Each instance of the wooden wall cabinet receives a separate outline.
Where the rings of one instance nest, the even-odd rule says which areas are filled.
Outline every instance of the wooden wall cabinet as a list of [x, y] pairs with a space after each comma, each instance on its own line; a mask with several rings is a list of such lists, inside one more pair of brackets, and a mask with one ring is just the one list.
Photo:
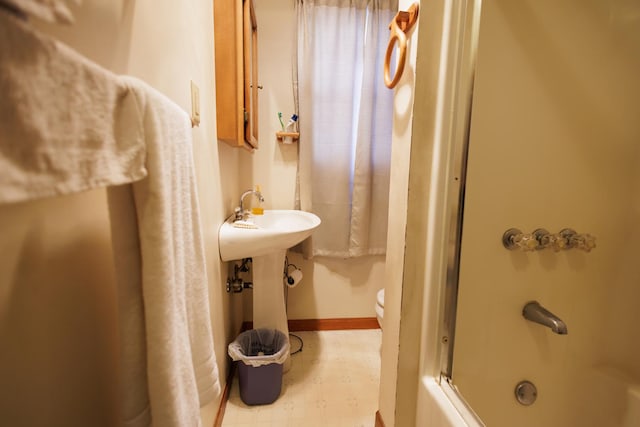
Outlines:
[[217, 133], [219, 139], [233, 146], [243, 147], [252, 150], [258, 147], [258, 85], [257, 22], [252, 0], [214, 0], [214, 7], [216, 98]]

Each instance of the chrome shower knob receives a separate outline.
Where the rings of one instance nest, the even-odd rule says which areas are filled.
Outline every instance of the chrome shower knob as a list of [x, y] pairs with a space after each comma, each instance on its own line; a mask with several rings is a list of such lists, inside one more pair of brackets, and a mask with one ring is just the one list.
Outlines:
[[515, 242], [515, 238], [524, 234], [518, 229], [514, 228], [510, 228], [503, 234], [502, 239], [502, 243], [505, 248], [509, 250], [513, 250], [518, 249]]
[[533, 231], [533, 235], [536, 239], [538, 243], [538, 250], [546, 248], [552, 246], [552, 235], [545, 229], [540, 228]]
[[518, 229], [513, 228], [508, 230], [503, 234], [502, 241], [503, 245], [506, 249], [513, 250], [519, 249], [525, 251], [534, 251], [538, 249], [539, 245], [538, 240], [534, 234], [524, 234]]

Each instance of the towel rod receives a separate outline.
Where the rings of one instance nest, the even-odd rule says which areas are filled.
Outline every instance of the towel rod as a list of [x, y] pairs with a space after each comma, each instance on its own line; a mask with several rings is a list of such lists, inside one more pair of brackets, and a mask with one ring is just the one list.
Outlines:
[[[391, 89], [395, 87], [400, 79], [404, 70], [406, 58], [407, 37], [406, 34], [412, 29], [416, 22], [418, 17], [419, 7], [419, 3], [415, 3], [406, 11], [399, 11], [392, 20], [389, 26], [391, 31], [389, 43], [386, 52], [384, 66], [384, 77], [385, 85]], [[398, 46], [398, 58], [395, 76], [391, 79], [390, 72], [390, 62], [393, 48], [397, 40]]]

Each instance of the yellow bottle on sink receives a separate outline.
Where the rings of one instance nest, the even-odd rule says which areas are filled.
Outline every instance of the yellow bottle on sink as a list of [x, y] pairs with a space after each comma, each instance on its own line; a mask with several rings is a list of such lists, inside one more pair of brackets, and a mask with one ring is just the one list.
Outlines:
[[[254, 215], [263, 215], [264, 213], [264, 209], [262, 205], [262, 201], [258, 197], [258, 205], [254, 207], [252, 205], [251, 213]], [[260, 185], [256, 185], [254, 190], [260, 194], [261, 194], [261, 190]]]

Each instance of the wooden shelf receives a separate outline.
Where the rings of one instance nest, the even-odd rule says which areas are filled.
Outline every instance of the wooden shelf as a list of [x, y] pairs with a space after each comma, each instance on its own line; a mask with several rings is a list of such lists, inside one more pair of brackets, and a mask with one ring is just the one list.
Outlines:
[[299, 138], [299, 132], [287, 132], [279, 131], [281, 132], [276, 132], [276, 137], [281, 140], [284, 140], [284, 138], [289, 137], [290, 137], [295, 140], [298, 140]]

